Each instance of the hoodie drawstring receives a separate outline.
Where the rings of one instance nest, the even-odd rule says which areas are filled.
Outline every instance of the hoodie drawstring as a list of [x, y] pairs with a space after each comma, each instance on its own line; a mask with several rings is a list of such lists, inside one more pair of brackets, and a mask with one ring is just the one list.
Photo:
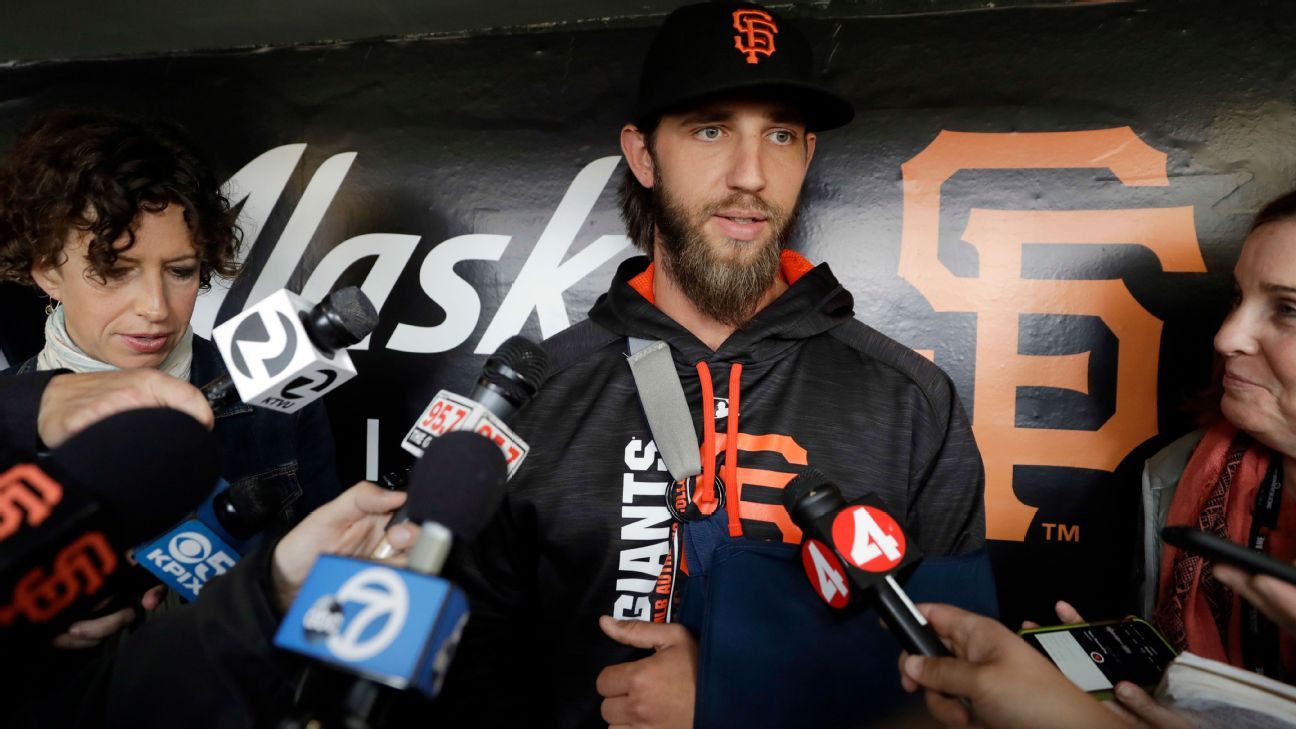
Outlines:
[[[715, 488], [715, 420], [714, 387], [708, 365], [705, 361], [699, 361], [696, 366], [701, 386], [704, 433], [701, 454], [703, 470], [696, 483], [693, 501], [703, 515], [711, 515], [718, 506]], [[728, 492], [725, 505], [730, 537], [742, 536], [739, 501], [741, 496], [737, 473], [737, 450], [741, 376], [743, 365], [735, 362], [731, 367], [729, 378], [729, 393], [723, 481]]]
[[703, 515], [710, 516], [718, 506], [715, 488], [715, 438], [714, 397], [713, 384], [706, 361], [699, 361], [696, 365], [701, 386], [703, 422], [704, 431], [701, 456], [702, 472], [696, 481], [693, 501]]

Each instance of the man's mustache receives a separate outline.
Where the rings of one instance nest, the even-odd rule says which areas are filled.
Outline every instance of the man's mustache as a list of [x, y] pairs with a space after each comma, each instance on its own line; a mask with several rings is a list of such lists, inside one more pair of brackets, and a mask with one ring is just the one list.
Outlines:
[[738, 193], [706, 206], [700, 213], [702, 217], [709, 217], [721, 211], [736, 208], [751, 210], [773, 222], [782, 222], [785, 218], [785, 212], [779, 207], [770, 203], [755, 195]]

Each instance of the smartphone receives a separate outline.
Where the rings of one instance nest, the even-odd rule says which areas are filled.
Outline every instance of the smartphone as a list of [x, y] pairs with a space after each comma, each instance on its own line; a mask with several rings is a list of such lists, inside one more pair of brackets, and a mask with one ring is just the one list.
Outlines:
[[1128, 619], [1121, 621], [1035, 628], [1020, 631], [1022, 638], [1047, 656], [1076, 686], [1100, 699], [1111, 699], [1116, 684], [1121, 681], [1129, 681], [1151, 691], [1159, 681], [1166, 667], [1175, 657], [1176, 653], [1162, 635], [1149, 623], [1141, 619]]
[[1226, 564], [1237, 567], [1249, 573], [1269, 575], [1292, 584], [1296, 584], [1296, 565], [1275, 559], [1260, 552], [1215, 536], [1194, 528], [1183, 526], [1167, 526], [1160, 531], [1164, 541], [1176, 547], [1202, 556], [1217, 564]]

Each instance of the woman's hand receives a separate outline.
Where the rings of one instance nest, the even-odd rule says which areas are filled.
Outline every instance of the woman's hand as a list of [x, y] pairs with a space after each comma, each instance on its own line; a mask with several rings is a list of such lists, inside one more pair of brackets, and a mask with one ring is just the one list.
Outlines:
[[214, 416], [202, 392], [189, 383], [153, 369], [131, 369], [108, 372], [57, 375], [51, 378], [42, 394], [37, 420], [37, 431], [42, 442], [49, 448], [57, 447], [72, 435], [100, 420], [128, 410], [143, 408], [168, 407], [189, 414], [209, 429], [213, 428]]
[[[1140, 686], [1127, 681], [1120, 681], [1115, 688], [1115, 700], [1103, 702], [1106, 707], [1131, 725], [1156, 729], [1193, 729], [1195, 725], [1182, 715], [1162, 706]], [[1062, 625], [1077, 625], [1086, 622], [1076, 609], [1068, 602], [1059, 600], [1055, 605], [1055, 611], [1059, 621]], [[1030, 621], [1025, 621], [1021, 628], [1029, 629], [1041, 627]]]
[[1235, 567], [1224, 565], [1215, 565], [1214, 574], [1220, 581], [1256, 607], [1289, 634], [1296, 635], [1296, 586], [1267, 575], [1253, 575]]

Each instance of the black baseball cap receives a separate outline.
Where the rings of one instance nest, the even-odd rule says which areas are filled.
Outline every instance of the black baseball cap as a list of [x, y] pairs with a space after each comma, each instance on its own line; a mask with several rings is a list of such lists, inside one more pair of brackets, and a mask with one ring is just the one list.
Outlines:
[[634, 118], [639, 124], [649, 123], [663, 114], [689, 103], [736, 92], [750, 92], [788, 99], [804, 113], [808, 130], [821, 131], [847, 125], [854, 117], [853, 105], [814, 80], [813, 54], [808, 40], [793, 26], [763, 6], [748, 3], [708, 2], [679, 8], [667, 15], [644, 60]]

